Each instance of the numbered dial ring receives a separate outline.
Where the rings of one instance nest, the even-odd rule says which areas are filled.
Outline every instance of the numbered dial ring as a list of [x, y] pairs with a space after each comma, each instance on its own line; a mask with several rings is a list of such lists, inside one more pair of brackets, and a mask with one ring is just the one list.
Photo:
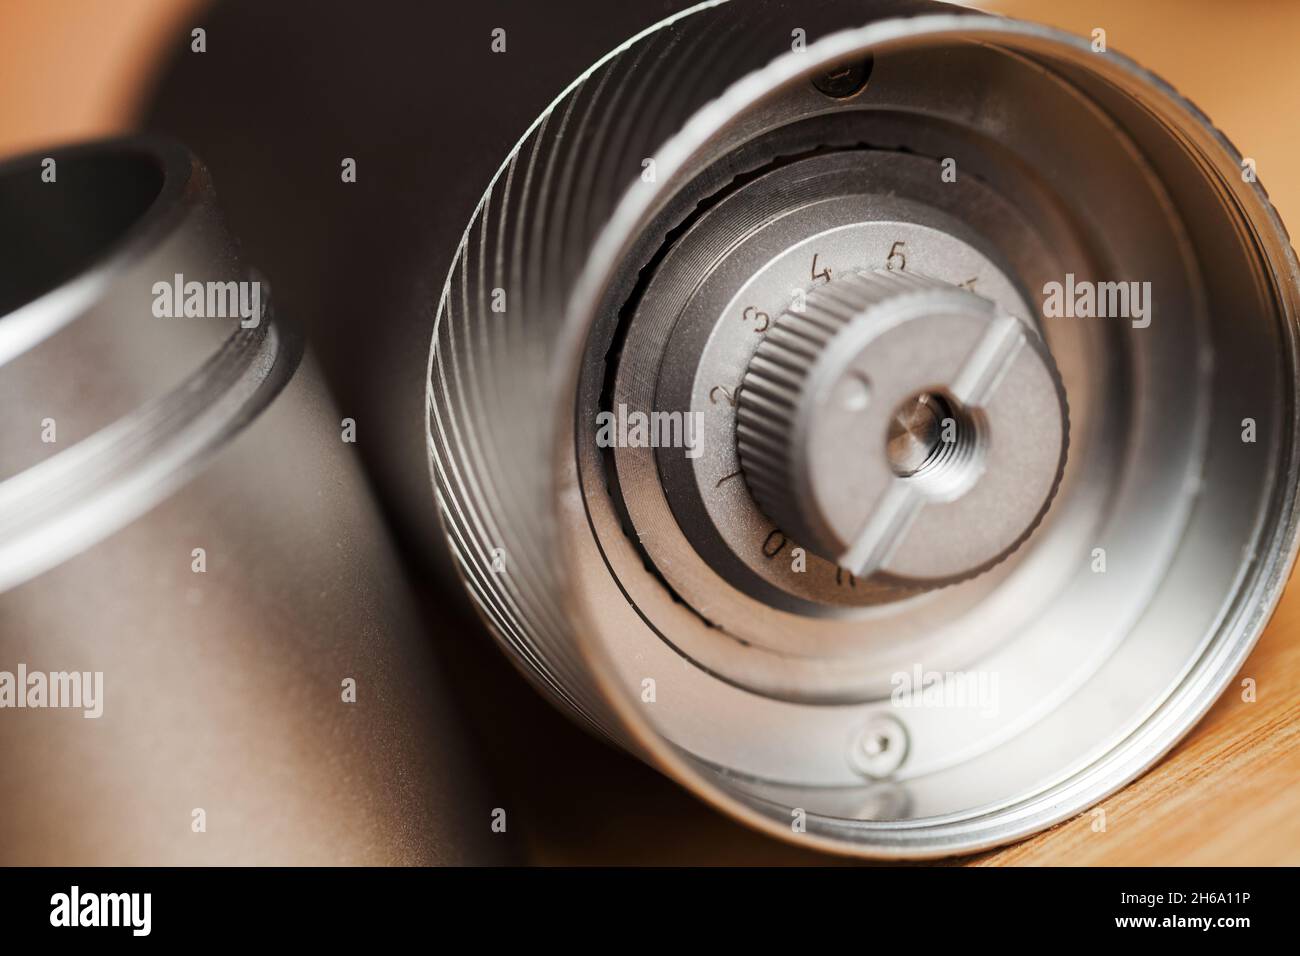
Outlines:
[[[942, 590], [943, 600], [917, 605], [933, 578], [857, 573], [840, 565], [837, 548], [770, 513], [756, 498], [741, 461], [737, 436], [744, 381], [756, 353], [790, 308], [801, 308], [846, 277], [866, 272], [932, 277], [966, 304], [1020, 320], [1029, 338], [1037, 340], [1030, 311], [987, 235], [1015, 235], [1025, 229], [997, 196], [971, 176], [936, 193], [939, 161], [906, 154], [858, 149], [789, 162], [743, 183], [711, 204], [671, 243], [632, 306], [619, 347], [607, 349], [609, 376], [593, 413], [621, 426], [596, 435], [621, 513], [617, 531], [634, 549], [626, 554], [610, 539], [607, 552], [638, 608], [660, 607], [651, 618], [662, 636], [687, 657], [739, 684], [776, 696], [846, 701], [889, 692], [888, 676], [919, 657], [952, 670], [986, 650], [983, 636], [955, 626], [1015, 562]], [[925, 440], [924, 421], [916, 420], [913, 437], [894, 435], [892, 443], [903, 466]], [[984, 213], [975, 228], [956, 214], [972, 208]], [[861, 449], [874, 447], [860, 427], [849, 426]], [[651, 443], [635, 432], [636, 423], [650, 424]], [[833, 482], [844, 478], [839, 464], [825, 475]], [[673, 600], [656, 606], [666, 587]]]
[[[752, 358], [783, 315], [843, 276], [876, 269], [905, 274], [924, 274], [978, 295], [1005, 315], [1029, 316], [1021, 297], [975, 234], [941, 211], [908, 197], [913, 184], [918, 194], [937, 176], [937, 164], [918, 158], [869, 153], [820, 157], [777, 170], [768, 177], [724, 200], [673, 248], [647, 290], [625, 342], [615, 401], [628, 407], [690, 414], [699, 426], [698, 450], [689, 457], [672, 448], [656, 450], [656, 474], [638, 481], [635, 454], [618, 456], [625, 498], [645, 550], [679, 593], [688, 593], [709, 576], [720, 575], [733, 587], [768, 605], [822, 618], [898, 599], [917, 587], [912, 581], [859, 574], [839, 564], [839, 551], [803, 537], [804, 525], [788, 526], [756, 502], [737, 452], [737, 408]], [[673, 539], [653, 529], [663, 520], [649, 505], [663, 495], [693, 554], [668, 546]], [[973, 181], [954, 188], [953, 201], [988, 207], [992, 202]], [[740, 236], [720, 234], [726, 228], [755, 219], [761, 224]], [[700, 280], [699, 257], [722, 255]], [[778, 206], [741, 213], [734, 205]], [[718, 608], [717, 588], [710, 588], [709, 606]]]

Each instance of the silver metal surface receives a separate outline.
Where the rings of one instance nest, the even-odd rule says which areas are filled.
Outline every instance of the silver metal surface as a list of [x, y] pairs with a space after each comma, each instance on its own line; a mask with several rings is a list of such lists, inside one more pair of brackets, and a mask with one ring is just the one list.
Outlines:
[[1053, 363], [1028, 324], [973, 293], [908, 271], [853, 272], [826, 282], [786, 310], [768, 330], [748, 366], [738, 394], [737, 442], [746, 481], [760, 506], [794, 538], [861, 578], [879, 572], [917, 583], [941, 584], [983, 571], [1009, 554], [1037, 525], [1056, 490], [1065, 460], [1067, 417]]
[[[467, 230], [440, 302], [429, 366], [430, 463], [445, 528], [469, 589], [504, 646], [557, 702], [727, 811], [770, 833], [839, 852], [881, 857], [934, 857], [1006, 843], [1079, 812], [1149, 767], [1200, 717], [1244, 659], [1277, 599], [1296, 552], [1298, 265], [1261, 187], [1242, 178], [1239, 154], [1178, 94], [1122, 56], [1041, 26], [903, 3], [889, 9], [923, 15], [873, 21], [848, 1], [797, 11], [781, 3], [705, 4], [630, 41], [583, 75], [531, 128], [497, 174]], [[789, 396], [804, 417], [781, 426], [767, 467], [790, 478], [752, 482], [736, 426], [747, 373], [777, 348], [763, 341], [838, 283], [882, 271], [918, 276], [944, 305], [909, 313], [889, 296], [849, 303], [837, 323], [861, 341], [827, 335]], [[909, 528], [892, 549], [860, 548], [873, 497], [852, 486], [870, 472], [878, 488], [913, 488], [942, 520]], [[938, 407], [967, 417], [966, 468], [924, 489]], [[639, 413], [699, 425], [687, 447], [601, 428]], [[1053, 288], [1118, 289], [1133, 294], [1119, 313], [1051, 306]], [[990, 329], [1021, 345], [1002, 380], [961, 373], [1003, 367], [978, 357]], [[903, 337], [886, 356], [877, 306]], [[864, 388], [853, 388], [854, 363], [872, 363]], [[876, 416], [861, 439], [853, 417], [867, 408]], [[826, 78], [867, 76], [851, 93]], [[790, 49], [795, 24], [809, 41]]]
[[[508, 859], [509, 849], [492, 831], [475, 757], [466, 750], [399, 565], [331, 400], [295, 334], [267, 303], [256, 324], [214, 314], [163, 318], [154, 309], [157, 281], [265, 281], [242, 263], [224, 227], [205, 168], [177, 145], [134, 138], [54, 150], [0, 164], [0, 245], [8, 265], [0, 291], [0, 479], [0, 672], [100, 676], [94, 716], [31, 698], [23, 685], [0, 713], [0, 862], [9, 865], [176, 865], [478, 863]], [[45, 157], [57, 160], [57, 181], [41, 180]]]

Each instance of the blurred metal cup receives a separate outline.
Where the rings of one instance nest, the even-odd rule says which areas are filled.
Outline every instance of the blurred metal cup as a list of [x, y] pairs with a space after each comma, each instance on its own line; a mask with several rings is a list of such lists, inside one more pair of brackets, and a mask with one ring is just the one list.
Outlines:
[[358, 864], [495, 862], [509, 855], [474, 761], [464, 747], [405, 579], [355, 458], [352, 431], [340, 418], [298, 336], [272, 313], [269, 286], [243, 265], [221, 219], [206, 170], [186, 149], [153, 139], [128, 139], [60, 149], [0, 164], [0, 252], [8, 265], [0, 281], [0, 740], [6, 767], [0, 778], [0, 864]]

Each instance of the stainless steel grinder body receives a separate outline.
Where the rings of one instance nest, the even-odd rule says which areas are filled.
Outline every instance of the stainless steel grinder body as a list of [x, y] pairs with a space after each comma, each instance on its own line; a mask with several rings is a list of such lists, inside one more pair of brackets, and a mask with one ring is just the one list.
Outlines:
[[1002, 844], [1077, 813], [1149, 767], [1200, 717], [1242, 663], [1278, 598], [1295, 553], [1297, 264], [1282, 226], [1242, 158], [1192, 105], [1120, 54], [1040, 26], [961, 12], [938, 4], [705, 3], [637, 35], [580, 76], [533, 125], [497, 172], [466, 231], [440, 300], [429, 367], [429, 452], [444, 528], [468, 588], [499, 639], [533, 681], [585, 723], [638, 753], [719, 806], [769, 832], [832, 850], [881, 857], [930, 857]]
[[[0, 713], [0, 860], [9, 865], [476, 863], [504, 858], [473, 755], [465, 751], [403, 576], [328, 394], [291, 327], [275, 315], [266, 283], [257, 314], [166, 314], [173, 284], [265, 281], [243, 264], [224, 226], [205, 167], [174, 143], [142, 139], [60, 148], [0, 164], [0, 235], [7, 263], [0, 294], [0, 672], [27, 675]], [[33, 675], [51, 674], [66, 686], [33, 694]], [[65, 706], [74, 676], [83, 707]]]

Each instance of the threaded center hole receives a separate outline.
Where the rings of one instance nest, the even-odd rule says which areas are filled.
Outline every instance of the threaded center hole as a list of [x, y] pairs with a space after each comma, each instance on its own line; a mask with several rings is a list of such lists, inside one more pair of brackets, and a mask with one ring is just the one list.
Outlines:
[[927, 496], [942, 500], [952, 500], [967, 491], [982, 471], [985, 429], [978, 417], [950, 396], [938, 391], [925, 391], [913, 395], [900, 404], [891, 417], [886, 442], [886, 453], [889, 464], [895, 474], [912, 483]]

